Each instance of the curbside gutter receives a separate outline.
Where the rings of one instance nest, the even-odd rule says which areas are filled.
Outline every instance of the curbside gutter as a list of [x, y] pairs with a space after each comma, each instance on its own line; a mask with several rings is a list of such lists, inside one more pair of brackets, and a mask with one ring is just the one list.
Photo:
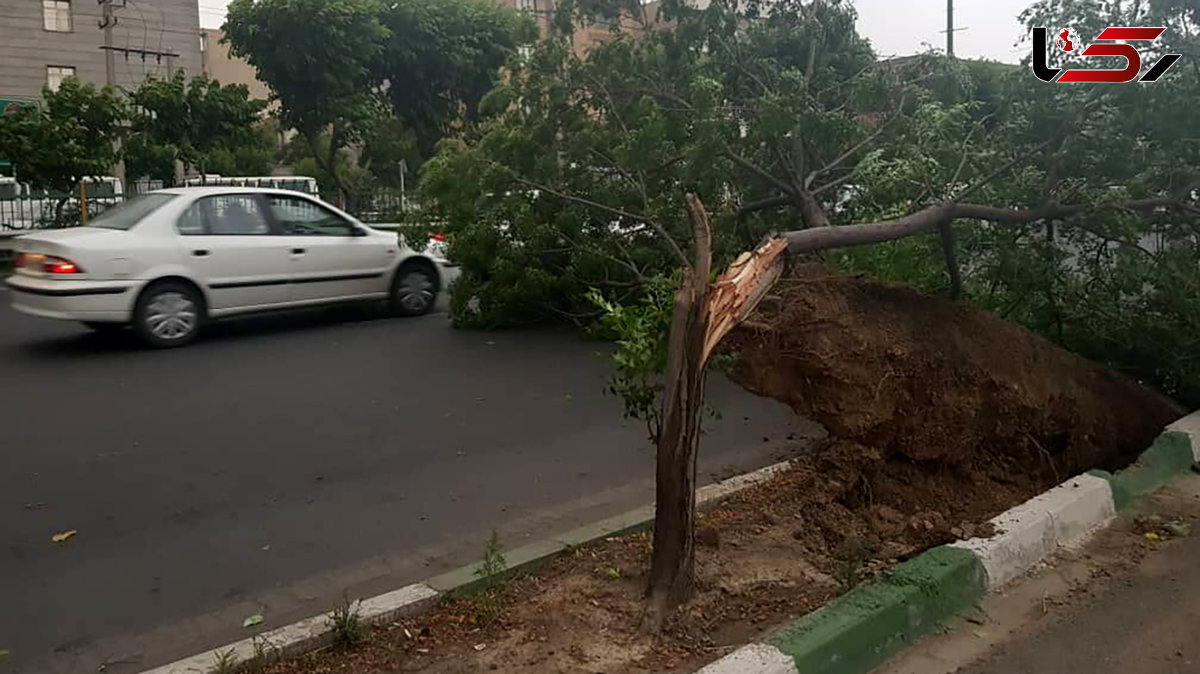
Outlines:
[[[330, 613], [312, 617], [146, 671], [141, 674], [217, 674], [221, 660], [232, 658], [241, 665], [262, 660], [270, 661], [297, 656], [330, 644], [333, 638]], [[353, 605], [362, 621], [369, 624], [388, 623], [399, 617], [417, 615], [435, 606], [440, 599], [470, 593], [484, 581], [475, 573], [480, 567], [478, 562], [372, 598], [357, 601]], [[508, 563], [504, 576], [535, 570], [580, 546], [652, 528], [655, 507], [647, 505], [601, 521], [579, 527], [552, 538], [503, 552]], [[710, 508], [729, 496], [766, 481], [791, 467], [792, 461], [786, 461], [699, 488], [696, 493], [697, 508], [703, 510]], [[794, 674], [794, 669], [756, 669], [751, 671], [778, 674]]]
[[1075, 477], [990, 520], [1000, 533], [988, 539], [976, 538], [934, 548], [901, 565], [874, 582], [852, 590], [823, 607], [698, 671], [704, 674], [865, 674], [906, 646], [931, 633], [956, 614], [977, 604], [980, 598], [1019, 577], [1060, 548], [1078, 546], [1134, 502], [1200, 462], [1200, 410], [1169, 425], [1133, 465], [1115, 474], [1097, 470]]

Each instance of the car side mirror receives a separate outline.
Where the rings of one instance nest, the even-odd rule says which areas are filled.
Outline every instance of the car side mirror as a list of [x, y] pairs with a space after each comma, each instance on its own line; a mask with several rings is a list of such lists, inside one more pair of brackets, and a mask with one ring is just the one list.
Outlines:
[[362, 237], [367, 235], [366, 231], [356, 226], [352, 226], [350, 232], [349, 236], [354, 237]]

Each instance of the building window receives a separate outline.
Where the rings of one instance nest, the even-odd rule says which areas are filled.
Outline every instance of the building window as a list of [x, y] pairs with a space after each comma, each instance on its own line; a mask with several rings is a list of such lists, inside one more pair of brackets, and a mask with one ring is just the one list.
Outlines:
[[71, 5], [70, 0], [42, 0], [44, 19], [44, 27], [45, 31], [62, 32], [72, 32], [72, 26]]
[[48, 88], [52, 91], [57, 92], [63, 81], [69, 77], [74, 77], [76, 73], [76, 69], [71, 66], [47, 66], [47, 78], [46, 83]]
[[516, 9], [521, 10], [532, 11], [536, 11], [536, 0], [516, 0]]

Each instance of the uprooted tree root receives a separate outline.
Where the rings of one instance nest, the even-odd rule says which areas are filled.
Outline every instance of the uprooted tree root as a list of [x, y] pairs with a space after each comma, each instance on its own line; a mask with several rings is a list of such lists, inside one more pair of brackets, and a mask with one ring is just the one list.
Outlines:
[[736, 332], [729, 341], [740, 357], [735, 379], [754, 392], [777, 399], [827, 427], [831, 440], [818, 459], [831, 479], [845, 486], [839, 500], [850, 506], [878, 501], [887, 491], [912, 491], [913, 498], [935, 501], [942, 492], [949, 498], [951, 482], [965, 483], [981, 492], [998, 489], [1030, 495], [1090, 468], [1118, 468], [1129, 463], [1182, 410], [1166, 398], [1122, 376], [1068, 352], [1021, 327], [966, 305], [923, 295], [909, 287], [839, 274], [819, 264], [801, 265], [774, 289], [779, 299]]

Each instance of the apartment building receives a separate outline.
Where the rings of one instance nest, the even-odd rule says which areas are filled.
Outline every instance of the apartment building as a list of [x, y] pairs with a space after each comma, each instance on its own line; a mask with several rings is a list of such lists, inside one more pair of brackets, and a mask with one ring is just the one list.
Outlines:
[[[580, 56], [586, 56], [587, 51], [593, 46], [607, 42], [613, 38], [613, 27], [618, 28], [622, 32], [637, 35], [643, 34], [647, 25], [653, 27], [658, 21], [659, 2], [651, 2], [641, 6], [642, 16], [633, 16], [623, 11], [620, 17], [612, 20], [596, 20], [590, 25], [577, 27], [572, 39], [575, 52]], [[556, 0], [494, 0], [501, 5], [528, 13], [534, 18], [542, 37], [546, 35], [556, 7]]]
[[[55, 88], [69, 75], [99, 85], [110, 82], [126, 89], [136, 88], [147, 76], [168, 77], [178, 70], [193, 74], [201, 74], [201, 35], [197, 0], [0, 0], [0, 107], [7, 101], [31, 101], [40, 99], [43, 87]], [[111, 53], [111, 73], [107, 57]]]
[[224, 32], [219, 29], [202, 29], [202, 54], [203, 72], [211, 79], [218, 81], [223, 85], [236, 84], [246, 85], [252, 99], [267, 100], [271, 94], [270, 88], [257, 77], [257, 70], [243, 58], [231, 55], [228, 44], [223, 44]]

